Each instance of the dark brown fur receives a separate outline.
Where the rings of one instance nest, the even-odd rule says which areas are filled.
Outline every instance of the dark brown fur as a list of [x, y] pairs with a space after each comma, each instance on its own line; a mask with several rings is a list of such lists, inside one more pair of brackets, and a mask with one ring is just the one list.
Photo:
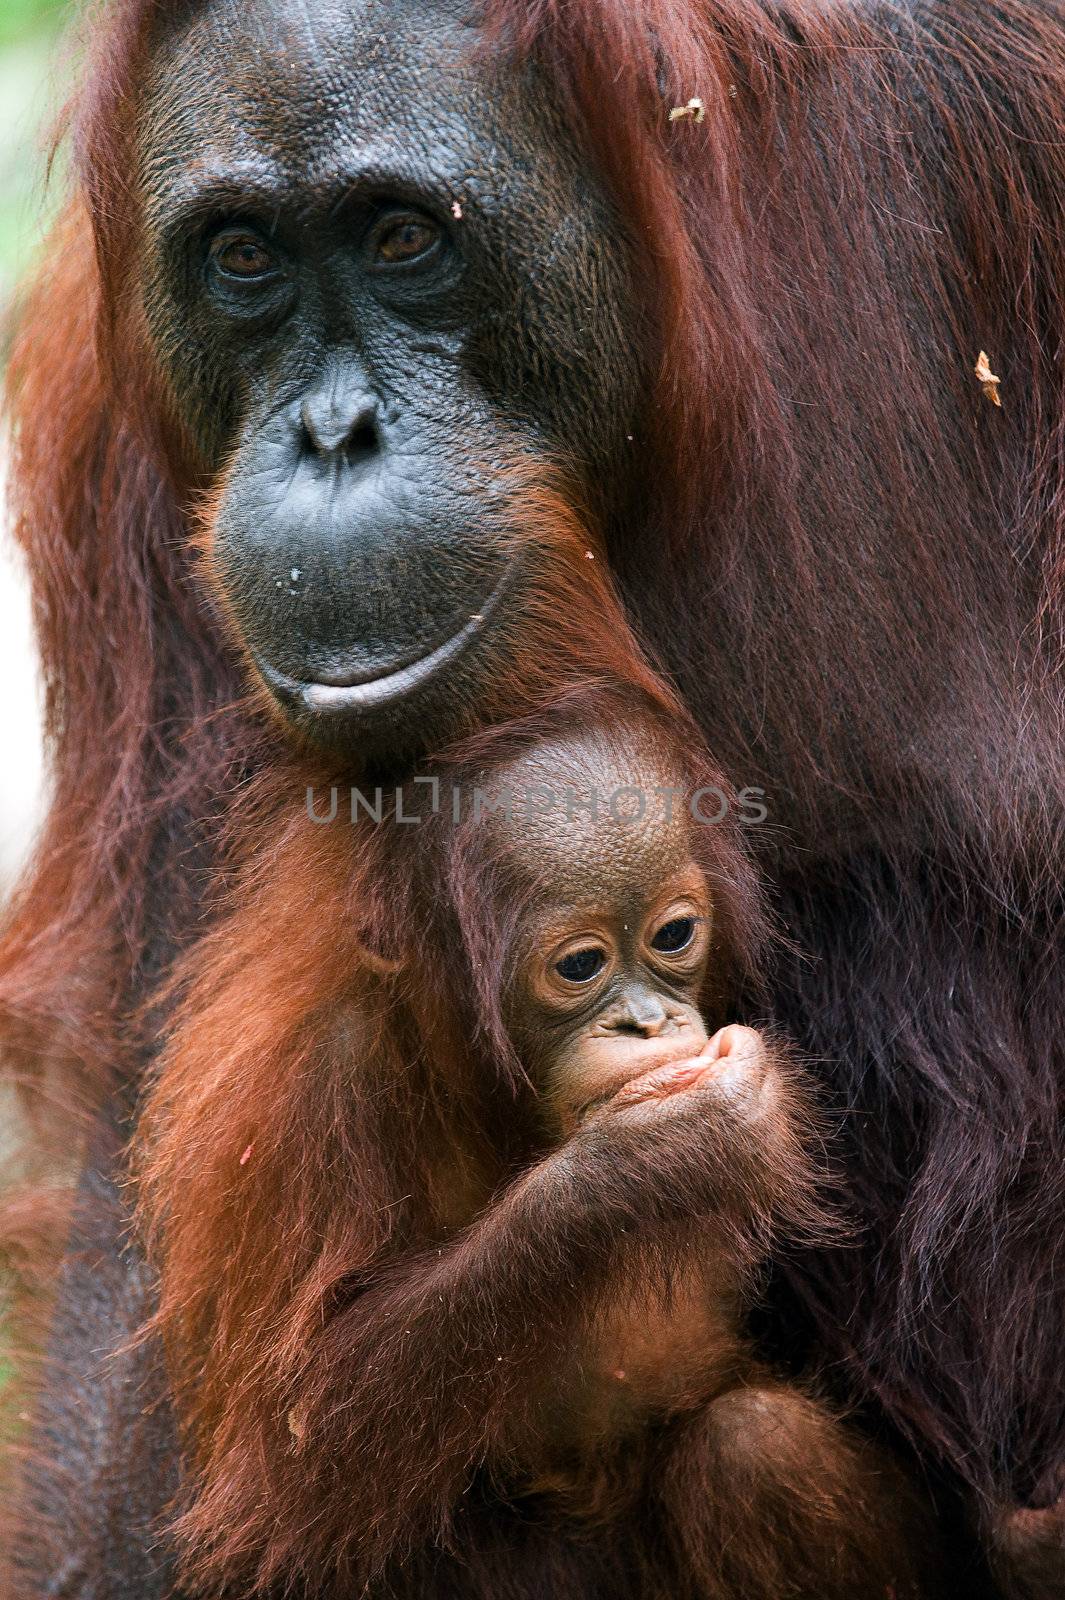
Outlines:
[[[664, 764], [694, 787], [719, 779], [683, 720], [681, 736], [639, 692], [588, 684], [517, 726], [503, 726], [432, 764], [444, 800], [436, 818], [409, 788], [403, 811], [424, 818], [418, 828], [314, 824], [303, 809], [272, 818], [273, 844], [254, 862], [229, 914], [189, 962], [178, 1019], [141, 1122], [136, 1176], [162, 1286], [157, 1318], [188, 1439], [190, 1470], [178, 1537], [194, 1590], [222, 1584], [268, 1592], [283, 1579], [345, 1594], [374, 1579], [417, 1594], [429, 1545], [471, 1560], [464, 1510], [476, 1482], [491, 1483], [498, 1517], [524, 1493], [536, 1514], [610, 1530], [625, 1516], [646, 1525], [643, 1593], [775, 1600], [784, 1591], [818, 1600], [945, 1593], [933, 1526], [892, 1464], [843, 1431], [828, 1408], [775, 1382], [737, 1338], [736, 1319], [774, 1231], [804, 1238], [834, 1230], [817, 1200], [803, 1087], [781, 1051], [766, 1053], [772, 1108], [759, 1120], [711, 1089], [693, 1094], [686, 1110], [648, 1123], [623, 1112], [591, 1119], [559, 1147], [545, 1146], [534, 1093], [501, 1023], [500, 992], [527, 903], [482, 821], [451, 822], [449, 794], [470, 795], [534, 742], [642, 719]], [[661, 1399], [632, 1393], [633, 1417], [618, 1432], [583, 1439], [568, 1387], [593, 1370], [592, 1344], [620, 1317], [682, 1336], [690, 1307], [688, 1348], [677, 1348]], [[734, 823], [690, 830], [718, 913], [708, 1004], [720, 1003], [724, 977], [750, 975], [763, 937], [758, 891]]]
[[[776, 1015], [820, 1061], [850, 1122], [841, 1181], [865, 1224], [861, 1248], [792, 1263], [782, 1325], [792, 1337], [798, 1312], [851, 1391], [876, 1400], [924, 1452], [992, 1509], [1018, 1501], [1046, 1507], [1060, 1494], [1065, 1436], [1060, 1340], [1065, 1290], [1055, 1245], [1065, 1214], [1061, 1033], [1061, 668], [1065, 421], [1062, 384], [1065, 80], [1059, 7], [1036, 3], [849, 6], [547, 4], [496, 6], [502, 29], [546, 58], [628, 218], [645, 274], [657, 372], [640, 469], [648, 486], [607, 534], [609, 555], [634, 615], [737, 781], [765, 781], [780, 829], [766, 853], [801, 960], [778, 956], [770, 972]], [[4, 1055], [20, 1078], [50, 1091], [43, 1123], [57, 1148], [71, 1146], [71, 1117], [138, 1070], [144, 1040], [132, 1022], [161, 958], [199, 934], [203, 817], [228, 806], [237, 777], [281, 758], [246, 710], [220, 616], [189, 582], [192, 484], [181, 474], [185, 443], [145, 352], [121, 264], [135, 256], [136, 219], [125, 188], [152, 7], [129, 0], [113, 7], [74, 123], [80, 191], [30, 306], [11, 376], [20, 435], [14, 489], [36, 588], [58, 782], [35, 869], [8, 917], [0, 959]], [[981, 347], [1003, 378], [1001, 411], [990, 406], [971, 370]], [[699, 91], [707, 120], [667, 125], [662, 109]], [[588, 1560], [588, 1582], [605, 1582], [616, 1558], [600, 1546]], [[483, 1570], [506, 1565], [488, 1538]]]

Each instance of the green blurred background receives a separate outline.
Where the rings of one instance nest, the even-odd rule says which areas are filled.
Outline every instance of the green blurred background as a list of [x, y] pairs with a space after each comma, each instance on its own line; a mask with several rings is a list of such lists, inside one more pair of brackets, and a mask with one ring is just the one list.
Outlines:
[[[68, 83], [67, 52], [58, 45], [62, 29], [73, 16], [74, 7], [51, 0], [0, 0], [0, 319], [17, 284], [28, 269], [58, 195], [59, 184], [44, 185], [52, 129]], [[0, 721], [6, 739], [13, 741], [0, 766], [0, 901], [24, 858], [41, 810], [42, 784], [39, 695], [24, 576], [7, 543], [3, 499], [6, 442], [0, 434], [0, 672], [7, 685]], [[21, 1169], [15, 1162], [21, 1128], [8, 1090], [0, 1094], [0, 1180]], [[21, 1425], [9, 1415], [9, 1365], [3, 1349], [4, 1279], [0, 1278], [0, 1436]], [[0, 330], [0, 367], [4, 358], [6, 338]]]
[[[75, 18], [73, 5], [52, 0], [0, 0], [0, 369], [6, 356], [8, 328], [4, 313], [12, 292], [31, 266], [48, 216], [58, 201], [61, 184], [56, 180], [45, 190], [45, 166], [57, 113], [67, 92], [71, 51], [59, 41], [63, 27]], [[0, 681], [5, 685], [0, 717], [5, 753], [0, 763], [0, 903], [25, 857], [42, 809], [44, 790], [40, 725], [40, 694], [24, 570], [8, 540], [4, 487], [8, 441], [0, 423]], [[0, 1182], [9, 1158], [13, 1126], [9, 1100], [0, 1095]]]
[[45, 189], [45, 169], [51, 129], [65, 93], [67, 73], [58, 40], [64, 25], [74, 16], [74, 7], [51, 0], [0, 0], [0, 304], [4, 304], [31, 259], [58, 184]]

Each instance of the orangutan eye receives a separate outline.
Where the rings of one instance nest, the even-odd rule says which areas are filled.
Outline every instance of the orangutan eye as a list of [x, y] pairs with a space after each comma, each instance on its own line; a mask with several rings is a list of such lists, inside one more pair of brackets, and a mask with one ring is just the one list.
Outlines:
[[656, 932], [651, 941], [652, 948], [659, 952], [672, 954], [681, 952], [690, 945], [695, 934], [696, 920], [691, 916], [671, 919]]
[[556, 963], [555, 969], [566, 982], [577, 984], [584, 984], [590, 982], [602, 971], [606, 961], [606, 954], [600, 947], [591, 946], [567, 954]]
[[219, 236], [211, 245], [210, 258], [216, 269], [225, 277], [247, 282], [267, 278], [276, 271], [278, 263], [274, 256], [255, 235], [248, 233], [227, 233]]
[[373, 250], [375, 261], [387, 265], [402, 264], [415, 261], [428, 256], [438, 246], [442, 237], [440, 229], [428, 219], [406, 217], [387, 224], [374, 241]]

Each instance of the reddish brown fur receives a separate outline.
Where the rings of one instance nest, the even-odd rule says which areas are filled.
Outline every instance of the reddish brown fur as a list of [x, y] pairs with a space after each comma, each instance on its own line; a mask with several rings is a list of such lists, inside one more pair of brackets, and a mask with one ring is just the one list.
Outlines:
[[[1065, 1428], [1057, 1337], [1064, 1292], [1051, 1240], [1062, 1226], [1060, 799], [1065, 396], [1062, 382], [1065, 92], [1058, 7], [1038, 0], [919, 9], [797, 4], [771, 11], [744, 0], [497, 4], [499, 24], [547, 55], [613, 181], [640, 248], [661, 349], [647, 472], [657, 499], [610, 536], [611, 562], [728, 767], [747, 781], [767, 750], [797, 846], [782, 868], [795, 930], [821, 960], [780, 976], [780, 1006], [839, 1076], [841, 1099], [862, 1112], [847, 1180], [870, 1223], [870, 1250], [857, 1269], [821, 1262], [800, 1277], [823, 1338], [913, 1437], [986, 1496], [1052, 1498], [1060, 1486]], [[0, 943], [0, 1022], [7, 1061], [53, 1100], [43, 1121], [58, 1148], [69, 1147], [71, 1117], [138, 1062], [137, 1014], [161, 950], [197, 932], [187, 819], [229, 809], [233, 777], [277, 758], [239, 704], [238, 676], [210, 604], [189, 582], [183, 442], [142, 350], [126, 263], [135, 259], [136, 215], [126, 186], [151, 5], [123, 0], [112, 6], [74, 123], [80, 191], [28, 313], [12, 366], [16, 502], [36, 588], [57, 771], [48, 831]], [[1002, 412], [988, 407], [970, 370], [980, 347], [1004, 376]], [[669, 102], [703, 95], [706, 123], [664, 123], [660, 76]]]
[[[774, 1227], [807, 1237], [828, 1227], [808, 1161], [803, 1091], [781, 1055], [772, 1064], [781, 1099], [759, 1138], [721, 1112], [719, 1137], [689, 1141], [667, 1127], [583, 1132], [567, 1143], [564, 1165], [542, 1146], [533, 1095], [499, 1017], [502, 981], [523, 917], [522, 894], [470, 812], [471, 792], [540, 740], [638, 721], [692, 789], [720, 779], [676, 709], [641, 687], [581, 684], [522, 721], [479, 734], [432, 764], [444, 801], [434, 818], [408, 787], [403, 806], [421, 825], [313, 823], [301, 802], [281, 806], [237, 887], [229, 913], [186, 962], [175, 1027], [142, 1118], [136, 1174], [162, 1290], [158, 1316], [191, 1458], [180, 1537], [193, 1588], [232, 1584], [266, 1591], [284, 1577], [319, 1592], [359, 1585], [389, 1567], [401, 1589], [416, 1592], [427, 1543], [471, 1555], [462, 1509], [479, 1473], [513, 1493], [525, 1484], [610, 1527], [660, 1495], [679, 1566], [644, 1552], [664, 1591], [689, 1583], [704, 1600], [735, 1594], [777, 1600], [776, 1562], [791, 1563], [797, 1594], [844, 1597], [936, 1592], [937, 1555], [901, 1481], [812, 1401], [772, 1387], [735, 1335], [736, 1308]], [[687, 1352], [689, 1393], [678, 1369], [673, 1406], [687, 1411], [740, 1384], [753, 1412], [749, 1430], [737, 1400], [681, 1434], [677, 1458], [647, 1429], [571, 1461], [540, 1410], [597, 1321], [644, 1293], [663, 1310], [694, 1292], [703, 1344]], [[691, 830], [711, 891], [717, 929], [705, 1004], [719, 1004], [724, 981], [751, 980], [764, 935], [757, 888], [734, 823]], [[818, 1499], [800, 1491], [797, 1454], [823, 1478]], [[782, 1457], [771, 1432], [795, 1421], [795, 1440]], [[449, 817], [454, 787], [465, 797], [462, 825]], [[772, 1570], [749, 1523], [766, 1525]], [[726, 1548], [733, 1577], [714, 1576]], [[716, 1301], [716, 1330], [702, 1327]]]

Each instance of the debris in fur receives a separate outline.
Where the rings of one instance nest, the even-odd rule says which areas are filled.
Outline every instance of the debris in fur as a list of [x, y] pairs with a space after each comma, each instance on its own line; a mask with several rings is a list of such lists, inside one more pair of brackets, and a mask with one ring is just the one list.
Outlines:
[[1002, 403], [999, 392], [1001, 379], [992, 372], [986, 352], [980, 350], [974, 369], [975, 375], [980, 382], [983, 393], [996, 407], [1001, 407]]
[[673, 107], [669, 113], [669, 122], [672, 123], [683, 120], [690, 120], [701, 124], [705, 118], [705, 105], [700, 97], [691, 97], [686, 104]]

